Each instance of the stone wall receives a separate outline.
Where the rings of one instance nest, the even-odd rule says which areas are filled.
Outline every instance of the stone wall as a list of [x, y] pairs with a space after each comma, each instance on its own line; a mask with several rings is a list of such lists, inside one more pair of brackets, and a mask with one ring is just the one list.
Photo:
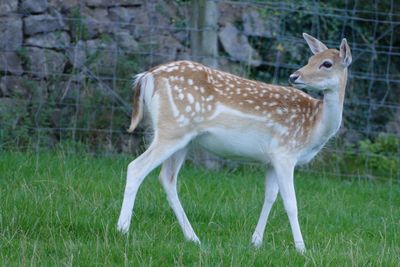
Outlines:
[[[181, 31], [164, 30], [153, 40], [149, 39], [151, 20], [156, 25], [163, 25], [170, 26], [169, 20], [173, 20], [180, 15], [179, 7], [165, 2], [135, 1], [69, 0], [9, 0], [0, 2], [0, 31], [2, 35], [0, 42], [0, 50], [1, 54], [0, 71], [11, 75], [29, 75], [36, 78], [47, 78], [52, 74], [64, 73], [69, 65], [78, 68], [87, 63], [88, 57], [99, 49], [115, 52], [118, 48], [121, 52], [136, 53], [144, 52], [145, 46], [154, 46], [163, 41], [163, 51], [171, 58], [177, 57], [177, 53], [187, 53], [187, 48], [182, 44], [188, 37]], [[154, 9], [163, 9], [162, 14]], [[153, 28], [153, 38], [155, 33]]]
[[[179, 29], [177, 24], [182, 21], [186, 7], [180, 7], [176, 2], [120, 0], [8, 0], [0, 2], [0, 104], [0, 143], [21, 146], [28, 146], [33, 143], [43, 146], [52, 146], [62, 141], [72, 140], [87, 143], [94, 149], [121, 150], [130, 151], [138, 147], [142, 137], [125, 136], [124, 129], [129, 121], [129, 105], [131, 94], [131, 77], [136, 73], [161, 62], [189, 56], [187, 43], [189, 31]], [[116, 101], [115, 96], [122, 101]]]
[[[170, 60], [190, 58], [190, 23], [189, 19], [190, 5], [179, 5], [180, 1], [96, 0], [9, 0], [0, 2], [0, 31], [2, 35], [0, 42], [0, 71], [3, 76], [26, 76], [36, 79], [45, 79], [53, 75], [69, 73], [71, 67], [79, 69], [83, 66], [88, 65], [89, 59], [94, 53], [124, 53], [149, 56], [146, 62], [142, 62], [143, 68]], [[219, 35], [221, 46], [233, 61], [246, 62], [258, 67], [260, 63], [260, 54], [249, 45], [248, 36], [254, 36], [273, 37], [279, 30], [274, 23], [262, 23], [256, 10], [246, 12], [221, 4], [221, 13], [219, 27]], [[238, 20], [243, 21], [243, 31], [239, 31], [233, 24]], [[2, 97], [6, 96], [11, 93], [2, 82]], [[103, 58], [112, 61], [113, 56]], [[221, 60], [220, 64], [224, 65], [227, 61]]]
[[[219, 55], [217, 59], [218, 67], [229, 72], [269, 82], [286, 83], [288, 75], [305, 62], [310, 53], [301, 36], [302, 31], [311, 31], [314, 20], [311, 6], [303, 6], [307, 10], [299, 11], [294, 4], [292, 11], [266, 3], [260, 6], [256, 3], [247, 4], [231, 1], [218, 1], [218, 24], [210, 29], [198, 29], [192, 26], [193, 9], [190, 0], [176, 0], [0, 0], [0, 144], [27, 146], [33, 144], [52, 146], [60, 142], [71, 140], [84, 142], [97, 149], [132, 151], [141, 141], [145, 127], [134, 136], [125, 134], [129, 122], [132, 76], [158, 64], [179, 59], [190, 59], [201, 62], [204, 58], [198, 51], [191, 51], [192, 45], [191, 32], [216, 30], [218, 37]], [[374, 80], [377, 75], [384, 77], [378, 71], [387, 69], [388, 57], [380, 57], [373, 63], [377, 71], [368, 68], [369, 64], [353, 64], [350, 70], [364, 74], [353, 80], [351, 71], [347, 101], [348, 105], [344, 120], [349, 122], [341, 128], [348, 140], [358, 140], [370, 134], [370, 130], [366, 134], [358, 129], [367, 128], [378, 133], [383, 128], [398, 134], [399, 111], [393, 117], [393, 107], [388, 105], [387, 110], [366, 115], [359, 100], [366, 97], [365, 88], [369, 88], [373, 80], [375, 87], [394, 88], [399, 85], [390, 81]], [[321, 24], [321, 33], [330, 46], [336, 45], [343, 31], [341, 18], [328, 18], [334, 21], [329, 24]], [[385, 97], [385, 90], [377, 90], [372, 96], [380, 104], [382, 99], [393, 102], [399, 99], [390, 89]], [[356, 48], [363, 45], [361, 38], [354, 47], [354, 55], [361, 52]], [[399, 57], [391, 57], [391, 65], [396, 66]], [[372, 58], [373, 52], [360, 51], [368, 55], [362, 58]], [[389, 39], [381, 47], [388, 47]], [[352, 43], [356, 41], [357, 36], [352, 36]], [[347, 36], [355, 32], [348, 30]], [[382, 120], [381, 114], [387, 114]], [[379, 109], [384, 107], [376, 104]]]
[[[129, 121], [128, 115], [131, 92], [131, 78], [134, 74], [164, 62], [180, 59], [191, 59], [190, 40], [191, 25], [190, 18], [190, 3], [185, 1], [93, 0], [8, 0], [0, 2], [0, 118], [2, 125], [0, 132], [0, 144], [9, 143], [23, 146], [33, 142], [42, 145], [54, 145], [60, 141], [71, 139], [88, 142], [97, 147], [129, 151], [140, 142], [136, 139], [128, 138], [123, 131]], [[219, 9], [221, 13], [217, 30], [222, 51], [227, 56], [218, 58], [220, 68], [239, 73], [245, 71], [244, 65], [259, 66], [261, 58], [256, 50], [249, 44], [248, 37], [255, 36], [267, 37], [276, 34], [270, 24], [258, 22], [257, 12], [220, 4]], [[234, 25], [238, 20], [243, 21], [243, 31], [239, 31]], [[195, 57], [194, 60], [201, 61], [202, 57]]]

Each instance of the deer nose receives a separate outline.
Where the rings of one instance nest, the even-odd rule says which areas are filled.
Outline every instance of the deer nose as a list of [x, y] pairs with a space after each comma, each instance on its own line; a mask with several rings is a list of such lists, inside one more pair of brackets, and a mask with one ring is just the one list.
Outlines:
[[293, 83], [291, 84], [295, 83], [295, 82], [300, 76], [301, 75], [297, 72], [294, 73], [289, 76], [289, 83]]

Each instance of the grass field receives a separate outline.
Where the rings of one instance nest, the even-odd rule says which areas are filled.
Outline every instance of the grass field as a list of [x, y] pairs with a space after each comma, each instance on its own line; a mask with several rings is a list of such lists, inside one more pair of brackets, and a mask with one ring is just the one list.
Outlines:
[[259, 250], [250, 246], [250, 239], [257, 222], [263, 199], [263, 170], [245, 167], [232, 172], [207, 171], [187, 164], [180, 173], [179, 188], [181, 200], [191, 222], [203, 245], [198, 246], [184, 241], [182, 233], [157, 179], [158, 172], [153, 172], [143, 184], [138, 195], [129, 236], [123, 236], [116, 231], [116, 223], [119, 213], [125, 179], [125, 172], [129, 159], [125, 157], [95, 157], [87, 155], [67, 155], [61, 150], [55, 152], [31, 153], [0, 152], [0, 266], [9, 266], [201, 266], [400, 266], [400, 186], [394, 183], [353, 180], [343, 180], [332, 177], [320, 177], [297, 173], [296, 186], [299, 208], [299, 218], [308, 251], [303, 255], [298, 254], [294, 249], [288, 221], [280, 200], [274, 205], [267, 227], [264, 244]]

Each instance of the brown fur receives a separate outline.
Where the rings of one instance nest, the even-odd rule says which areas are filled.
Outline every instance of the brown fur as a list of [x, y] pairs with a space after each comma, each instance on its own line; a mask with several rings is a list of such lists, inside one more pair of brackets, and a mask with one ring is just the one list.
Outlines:
[[143, 95], [142, 82], [142, 77], [139, 77], [137, 81], [135, 81], [134, 88], [133, 105], [132, 109], [131, 122], [129, 129], [127, 131], [131, 134], [135, 129], [142, 118], [143, 116], [143, 98], [142, 93]]
[[[246, 79], [221, 71], [209, 68], [198, 63], [186, 61], [178, 61], [159, 66], [149, 71], [154, 77], [155, 83], [155, 90], [162, 94], [160, 90], [168, 90], [165, 84], [168, 84], [172, 93], [173, 100], [180, 114], [188, 115], [190, 121], [190, 125], [202, 124], [193, 120], [198, 115], [204, 119], [212, 115], [218, 103], [241, 112], [267, 118], [280, 124], [290, 129], [286, 138], [295, 138], [304, 142], [309, 138], [311, 131], [317, 122], [322, 105], [322, 101], [313, 98], [301, 91], [292, 87], [287, 87], [263, 83]], [[173, 118], [167, 118], [163, 111], [161, 122], [165, 120], [172, 124], [175, 124]], [[185, 109], [189, 107], [190, 107], [190, 112]], [[299, 127], [303, 130], [296, 131]], [[296, 116], [290, 117], [295, 114]]]

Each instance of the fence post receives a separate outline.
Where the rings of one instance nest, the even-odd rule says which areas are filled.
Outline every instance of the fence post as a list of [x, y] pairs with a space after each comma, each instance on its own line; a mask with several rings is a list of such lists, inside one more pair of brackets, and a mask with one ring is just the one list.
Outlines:
[[196, 61], [199, 61], [211, 67], [218, 68], [218, 35], [217, 31], [218, 21], [218, 6], [215, 0], [192, 0], [191, 19], [192, 28], [191, 33], [191, 45], [192, 55]]

